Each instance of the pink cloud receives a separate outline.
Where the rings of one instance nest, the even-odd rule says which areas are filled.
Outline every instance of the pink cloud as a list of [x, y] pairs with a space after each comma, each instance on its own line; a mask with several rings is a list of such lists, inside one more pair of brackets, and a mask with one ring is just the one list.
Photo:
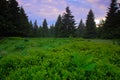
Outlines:
[[100, 0], [86, 0], [90, 3], [96, 3]]
[[101, 0], [16, 0], [20, 3], [19, 4], [23, 6], [27, 14], [30, 18], [31, 19], [42, 19], [47, 18], [48, 21], [53, 21], [53, 20], [55, 21], [59, 14], [62, 14], [65, 10], [66, 6], [70, 6], [71, 11], [72, 11], [74, 16], [75, 16], [76, 21], [79, 22], [81, 18], [85, 21], [86, 19], [86, 17], [88, 13], [89, 9], [93, 9], [93, 10], [95, 14], [95, 16], [97, 19], [98, 21], [98, 17], [100, 19], [99, 17], [103, 17], [102, 18], [106, 15], [106, 12], [107, 8], [105, 4], [102, 4], [98, 2]]

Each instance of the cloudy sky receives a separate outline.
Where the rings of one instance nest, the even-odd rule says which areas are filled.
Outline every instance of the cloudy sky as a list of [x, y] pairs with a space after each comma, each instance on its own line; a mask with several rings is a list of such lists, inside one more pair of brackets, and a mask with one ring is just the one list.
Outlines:
[[111, 0], [16, 0], [19, 2], [20, 6], [23, 6], [27, 15], [31, 21], [32, 20], [34, 23], [34, 20], [37, 20], [39, 25], [41, 25], [43, 21], [44, 18], [46, 18], [49, 25], [54, 24], [59, 14], [61, 14], [62, 15], [65, 11], [66, 6], [69, 6], [71, 11], [72, 11], [72, 13], [75, 17], [76, 22], [79, 23], [80, 19], [83, 19], [84, 23], [86, 20], [86, 18], [89, 10], [92, 9], [95, 15], [95, 19], [96, 23], [97, 23], [106, 16], [106, 11], [107, 13], [108, 7], [109, 5]]

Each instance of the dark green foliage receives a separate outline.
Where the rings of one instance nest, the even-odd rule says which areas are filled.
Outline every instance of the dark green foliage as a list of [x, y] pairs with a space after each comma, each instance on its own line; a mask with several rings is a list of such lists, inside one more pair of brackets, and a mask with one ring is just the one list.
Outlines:
[[13, 27], [12, 25], [11, 27], [13, 30], [11, 35], [14, 36], [21, 36], [21, 33], [19, 31], [21, 30], [18, 30], [22, 27], [20, 25], [22, 24], [19, 24], [20, 18], [20, 13], [19, 15], [20, 9], [18, 5], [18, 2], [15, 0], [9, 0], [9, 4], [10, 12], [11, 16], [10, 14], [10, 19], [12, 22]]
[[43, 37], [43, 27], [39, 26], [38, 31], [38, 37]]
[[48, 37], [49, 34], [48, 29], [48, 25], [46, 19], [44, 19], [42, 27], [43, 29], [42, 28], [43, 33], [42, 31], [42, 37]]
[[120, 40], [113, 40], [113, 44], [116, 45], [120, 46]]
[[62, 19], [61, 15], [59, 15], [55, 25], [55, 37], [60, 37], [61, 34], [59, 33], [63, 30], [59, 30], [63, 28], [61, 28], [62, 26]]
[[51, 25], [49, 31], [49, 37], [55, 37], [55, 29], [54, 25]]
[[68, 6], [67, 8], [66, 6], [66, 12], [63, 14], [62, 19], [62, 26], [60, 28], [60, 34], [61, 36], [59, 37], [71, 37], [69, 36], [74, 37], [75, 35], [75, 23], [74, 16], [73, 16], [71, 11]]
[[117, 43], [120, 47], [120, 40], [118, 40]]
[[5, 0], [0, 0], [0, 37], [9, 36], [11, 35], [9, 34], [11, 34], [13, 29], [10, 27], [14, 25], [10, 24], [12, 23], [10, 19], [10, 15], [11, 15], [9, 6], [9, 2]]
[[97, 31], [97, 36], [98, 38], [102, 38], [103, 31], [103, 27], [105, 23], [105, 21], [103, 20], [101, 20], [98, 26]]
[[29, 23], [28, 32], [29, 30], [28, 34], [29, 32], [28, 36], [33, 37], [34, 35], [34, 27], [31, 20], [30, 22], [29, 20]]
[[20, 26], [18, 30], [20, 30], [17, 32], [19, 32], [21, 36], [26, 36], [24, 37], [29, 36], [28, 32], [29, 34], [31, 27], [31, 25], [29, 25], [28, 19], [23, 8], [21, 6], [20, 10], [20, 14], [19, 12], [20, 18], [19, 26], [20, 24]]
[[96, 25], [94, 19], [94, 14], [92, 10], [90, 10], [87, 16], [86, 24], [84, 36], [86, 38], [96, 38], [97, 34], [96, 36]]
[[38, 31], [39, 33], [38, 29], [37, 20], [35, 20], [33, 30], [34, 35], [32, 36], [37, 37], [38, 37]]
[[0, 36], [4, 37], [15, 36], [22, 36], [20, 37], [28, 36], [29, 30], [29, 23], [27, 17], [23, 8], [21, 7], [19, 7], [18, 2], [15, 0], [0, 0]]
[[22, 50], [26, 47], [23, 45], [15, 45], [15, 50], [19, 50], [17, 51]]
[[120, 12], [118, 12], [120, 11], [116, 12], [117, 10], [116, 6], [117, 2], [117, 0], [111, 0], [111, 5], [110, 3], [109, 12], [108, 10], [107, 15], [105, 23], [103, 29], [103, 35], [102, 33], [103, 38], [111, 39], [114, 38], [120, 38], [120, 22], [119, 24], [120, 20]]
[[28, 39], [24, 39], [25, 42], [28, 42], [30, 40]]
[[83, 37], [84, 32], [85, 28], [85, 26], [82, 20], [83, 19], [81, 19], [77, 29], [76, 35], [77, 33], [77, 37]]

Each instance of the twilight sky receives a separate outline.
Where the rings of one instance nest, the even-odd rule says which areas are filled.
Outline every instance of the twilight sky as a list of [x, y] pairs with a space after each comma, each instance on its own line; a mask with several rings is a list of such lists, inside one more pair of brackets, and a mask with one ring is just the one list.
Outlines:
[[61, 14], [62, 15], [65, 11], [66, 6], [69, 6], [71, 11], [72, 11], [72, 13], [75, 17], [76, 22], [79, 23], [82, 18], [85, 23], [86, 19], [86, 18], [89, 10], [92, 9], [95, 15], [95, 19], [96, 23], [97, 23], [106, 16], [106, 13], [111, 0], [16, 0], [19, 2], [20, 6], [23, 6], [27, 15], [30, 18], [28, 19], [33, 21], [37, 20], [39, 25], [41, 25], [43, 21], [44, 18], [46, 18], [49, 25], [50, 25], [54, 24], [59, 14]]

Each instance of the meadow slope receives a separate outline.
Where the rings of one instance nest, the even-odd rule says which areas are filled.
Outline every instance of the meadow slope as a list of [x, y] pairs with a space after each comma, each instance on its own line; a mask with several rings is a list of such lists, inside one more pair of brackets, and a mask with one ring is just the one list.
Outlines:
[[71, 38], [7, 38], [0, 40], [0, 80], [119, 80], [120, 78], [120, 45], [110, 40], [97, 40], [91, 39]]

